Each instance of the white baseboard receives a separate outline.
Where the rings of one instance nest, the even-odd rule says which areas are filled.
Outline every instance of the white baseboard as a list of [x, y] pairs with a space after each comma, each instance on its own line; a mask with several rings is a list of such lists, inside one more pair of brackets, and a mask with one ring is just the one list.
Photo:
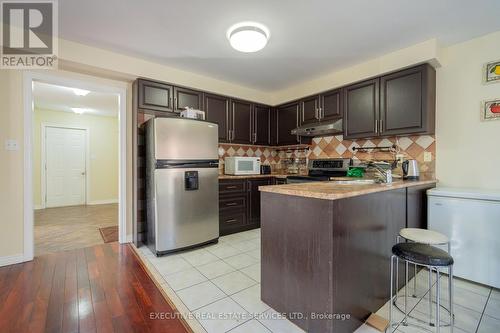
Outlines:
[[126, 236], [126, 243], [132, 243], [133, 241], [133, 236], [134, 235], [130, 234]]
[[89, 205], [93, 205], [110, 204], [117, 204], [119, 202], [118, 199], [109, 199], [105, 200], [98, 200], [90, 201], [86, 204]]
[[26, 261], [23, 254], [18, 254], [16, 255], [15, 255], [0, 257], [0, 267], [20, 263]]
[[35, 204], [34, 207], [35, 210], [40, 210], [45, 208], [41, 205], [39, 205]]

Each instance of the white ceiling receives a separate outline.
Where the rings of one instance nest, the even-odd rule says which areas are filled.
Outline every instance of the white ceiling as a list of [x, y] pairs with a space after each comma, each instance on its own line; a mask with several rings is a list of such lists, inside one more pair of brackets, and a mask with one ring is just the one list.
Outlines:
[[86, 114], [101, 116], [118, 117], [119, 101], [118, 94], [104, 93], [92, 91], [85, 96], [77, 96], [70, 87], [59, 86], [42, 82], [34, 82], [33, 87], [34, 104], [36, 108], [67, 112], [75, 112], [70, 108], [82, 108], [87, 109]]
[[[261, 0], [244, 1], [232, 0], [150, 0], [146, 1], [128, 0], [59, 0], [60, 34], [63, 38], [152, 60], [165, 64], [251, 87], [263, 90], [281, 89], [318, 76], [326, 72], [346, 67], [395, 50], [437, 37], [443, 45], [448, 45], [500, 30], [500, 0]], [[258, 21], [268, 26], [271, 32], [271, 38], [266, 48], [258, 53], [248, 54], [239, 53], [231, 48], [225, 36], [226, 30], [234, 23], [247, 20]]]

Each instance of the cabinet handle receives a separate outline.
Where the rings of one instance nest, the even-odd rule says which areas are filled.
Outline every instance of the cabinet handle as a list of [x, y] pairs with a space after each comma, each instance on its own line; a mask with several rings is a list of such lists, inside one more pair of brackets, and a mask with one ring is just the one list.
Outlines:
[[235, 206], [239, 203], [233, 202], [229, 203], [227, 203], [226, 206]]
[[379, 124], [380, 129], [380, 133], [384, 132], [383, 131], [383, 119], [380, 120], [380, 126]]
[[227, 186], [226, 189], [235, 189], [238, 187], [236, 186]]
[[378, 120], [375, 120], [375, 128], [374, 132], [377, 133], [378, 133]]
[[319, 111], [319, 119], [320, 119], [324, 118], [323, 110], [320, 106]]
[[176, 96], [175, 98], [174, 96], [174, 109], [178, 109], [177, 100]]
[[224, 222], [229, 223], [234, 223], [238, 221], [235, 219], [229, 219], [231, 220], [227, 220]]

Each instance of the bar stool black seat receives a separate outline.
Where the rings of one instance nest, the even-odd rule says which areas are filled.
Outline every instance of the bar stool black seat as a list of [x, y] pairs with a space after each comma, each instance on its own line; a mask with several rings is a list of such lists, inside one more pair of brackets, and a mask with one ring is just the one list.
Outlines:
[[[448, 252], [433, 246], [426, 244], [410, 242], [398, 243], [392, 247], [391, 266], [389, 324], [392, 331], [394, 327], [392, 314], [395, 303], [395, 297], [397, 300], [397, 292], [399, 280], [396, 280], [396, 288], [394, 288], [394, 265], [399, 266], [398, 260], [403, 260], [405, 265], [404, 306], [404, 317], [400, 324], [408, 327], [408, 304], [407, 300], [408, 296], [408, 268], [409, 264], [413, 264], [425, 267], [429, 270], [429, 310], [430, 314], [429, 321], [429, 326], [436, 326], [436, 333], [440, 333], [441, 326], [449, 326], [451, 333], [453, 333], [454, 320], [453, 307], [453, 265], [454, 261]], [[449, 302], [449, 310], [450, 320], [448, 325], [442, 323], [440, 314], [441, 310], [440, 289], [440, 271], [448, 268]], [[432, 301], [431, 296], [432, 286], [431, 281], [432, 271], [436, 271], [436, 311], [435, 309], [436, 319], [434, 324], [432, 321]], [[394, 291], [396, 291], [396, 296], [394, 296]]]
[[452, 257], [445, 251], [436, 247], [424, 244], [418, 243], [398, 243], [392, 247], [392, 253], [396, 256], [404, 260], [412, 262], [421, 265], [439, 267], [447, 267], [453, 265], [454, 261]]

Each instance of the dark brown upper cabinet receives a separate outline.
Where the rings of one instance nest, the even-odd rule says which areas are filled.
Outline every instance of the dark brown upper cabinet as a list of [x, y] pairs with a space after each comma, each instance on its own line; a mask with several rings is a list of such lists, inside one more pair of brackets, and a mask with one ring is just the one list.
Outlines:
[[206, 120], [214, 122], [218, 124], [219, 138], [219, 142], [229, 142], [229, 130], [230, 128], [229, 123], [230, 111], [229, 113], [230, 102], [229, 98], [223, 96], [212, 94], [204, 94], [203, 103], [206, 114]]
[[320, 121], [337, 119], [342, 117], [341, 102], [341, 89], [337, 89], [331, 91], [301, 99], [301, 124], [308, 124]]
[[273, 145], [277, 145], [278, 137], [278, 131], [277, 112], [277, 108], [273, 106], [270, 110], [270, 134], [269, 132], [270, 138], [270, 145], [275, 146]]
[[138, 81], [138, 109], [144, 109], [165, 112], [173, 112], [173, 86], [167, 84], [140, 79]]
[[279, 145], [291, 145], [296, 144], [301, 142], [298, 136], [291, 134], [291, 131], [296, 128], [297, 128], [300, 122], [299, 118], [300, 116], [300, 101], [285, 104], [277, 107], [277, 130], [278, 128], [277, 143]]
[[256, 104], [253, 110], [254, 115], [253, 138], [253, 143], [260, 145], [267, 145], [271, 144], [270, 136], [271, 126], [270, 117], [271, 119], [271, 111], [269, 106], [260, 105]]
[[344, 128], [344, 139], [366, 138], [378, 136], [379, 102], [379, 77], [352, 85], [343, 88]]
[[194, 109], [203, 110], [203, 93], [199, 91], [178, 87], [174, 87], [174, 110], [179, 112], [183, 110], [186, 106]]
[[301, 100], [301, 118], [303, 124], [318, 122], [320, 119], [320, 98], [318, 94], [314, 96], [306, 97]]
[[429, 64], [419, 66], [380, 77], [380, 112], [379, 131], [381, 135], [396, 135], [418, 133], [434, 133], [435, 123], [435, 70]]
[[319, 113], [321, 120], [328, 120], [337, 119], [342, 117], [342, 111], [341, 104], [342, 98], [341, 89], [336, 89], [331, 91], [324, 93], [320, 95], [320, 109]]
[[246, 144], [251, 144], [253, 140], [253, 124], [252, 126], [253, 118], [253, 104], [249, 102], [237, 100], [231, 100], [231, 113], [230, 120], [231, 124], [230, 133], [230, 141], [235, 143]]

